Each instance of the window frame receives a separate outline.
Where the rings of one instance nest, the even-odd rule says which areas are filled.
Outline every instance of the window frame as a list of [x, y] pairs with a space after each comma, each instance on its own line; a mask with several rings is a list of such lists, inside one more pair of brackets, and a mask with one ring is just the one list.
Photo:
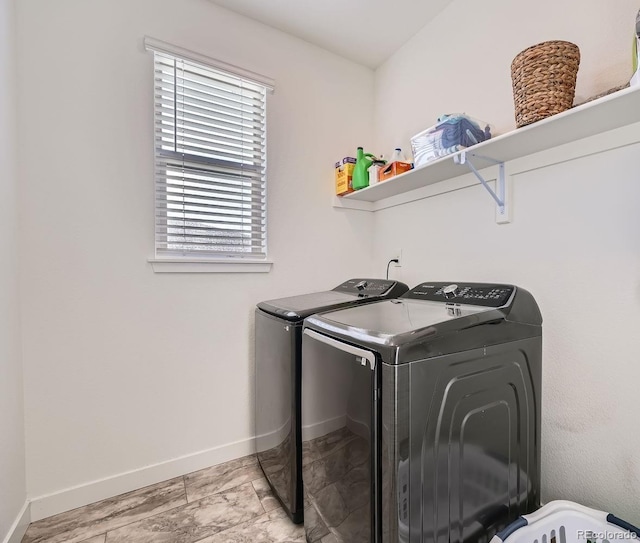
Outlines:
[[[154, 257], [148, 259], [154, 272], [185, 273], [241, 273], [270, 272], [273, 262], [268, 257], [267, 208], [267, 188], [266, 169], [267, 159], [266, 154], [263, 160], [265, 175], [262, 187], [264, 194], [264, 240], [265, 254], [264, 259], [247, 253], [241, 253], [237, 255], [217, 255], [213, 252], [200, 255], [195, 251], [187, 251], [184, 255], [172, 254], [164, 255], [158, 252], [158, 243], [155, 231], [156, 209], [154, 203]], [[153, 53], [158, 53], [171, 56], [240, 78], [250, 83], [262, 86], [266, 90], [264, 106], [265, 124], [264, 134], [266, 139], [267, 133], [266, 121], [267, 107], [266, 97], [274, 92], [274, 81], [269, 78], [212, 58], [155, 39], [147, 36], [144, 40], [144, 49]], [[154, 92], [152, 103], [154, 110], [154, 196], [157, 190], [157, 182], [155, 178], [156, 163], [163, 158], [157, 151], [156, 143], [155, 110], [156, 101]], [[155, 73], [151, 79], [155, 89]], [[155, 67], [155, 54], [152, 65]]]

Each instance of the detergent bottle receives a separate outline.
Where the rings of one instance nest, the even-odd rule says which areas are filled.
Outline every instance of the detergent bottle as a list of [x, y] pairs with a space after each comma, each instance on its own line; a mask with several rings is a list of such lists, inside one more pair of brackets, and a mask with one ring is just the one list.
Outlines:
[[375, 156], [369, 153], [365, 154], [362, 147], [358, 147], [357, 151], [356, 164], [353, 172], [352, 183], [353, 190], [359, 190], [369, 186], [369, 174], [368, 169], [376, 158]]

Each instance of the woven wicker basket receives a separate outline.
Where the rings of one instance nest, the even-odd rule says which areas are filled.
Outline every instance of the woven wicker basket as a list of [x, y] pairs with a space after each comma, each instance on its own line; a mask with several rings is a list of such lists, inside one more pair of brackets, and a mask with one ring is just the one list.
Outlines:
[[518, 54], [512, 62], [511, 71], [515, 108], [516, 123], [517, 127], [521, 127], [566, 110], [572, 107], [575, 94], [576, 78], [580, 60], [580, 52], [578, 46], [572, 43], [564, 41], [548, 41], [530, 47]]

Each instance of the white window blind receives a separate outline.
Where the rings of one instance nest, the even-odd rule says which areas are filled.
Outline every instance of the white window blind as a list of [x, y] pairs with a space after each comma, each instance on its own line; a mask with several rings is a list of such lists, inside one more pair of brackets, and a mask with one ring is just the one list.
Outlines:
[[267, 87], [234, 74], [161, 51], [154, 51], [155, 83], [155, 232], [156, 255], [160, 257], [266, 258], [266, 97]]

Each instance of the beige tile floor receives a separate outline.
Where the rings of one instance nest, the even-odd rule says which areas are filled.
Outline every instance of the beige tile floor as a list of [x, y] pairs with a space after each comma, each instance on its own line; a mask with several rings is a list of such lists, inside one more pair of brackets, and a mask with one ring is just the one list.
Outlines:
[[247, 543], [251, 542], [270, 543], [304, 543], [304, 529], [290, 521], [271, 492], [254, 456], [248, 456], [128, 493], [38, 521], [29, 526], [21, 543]]

